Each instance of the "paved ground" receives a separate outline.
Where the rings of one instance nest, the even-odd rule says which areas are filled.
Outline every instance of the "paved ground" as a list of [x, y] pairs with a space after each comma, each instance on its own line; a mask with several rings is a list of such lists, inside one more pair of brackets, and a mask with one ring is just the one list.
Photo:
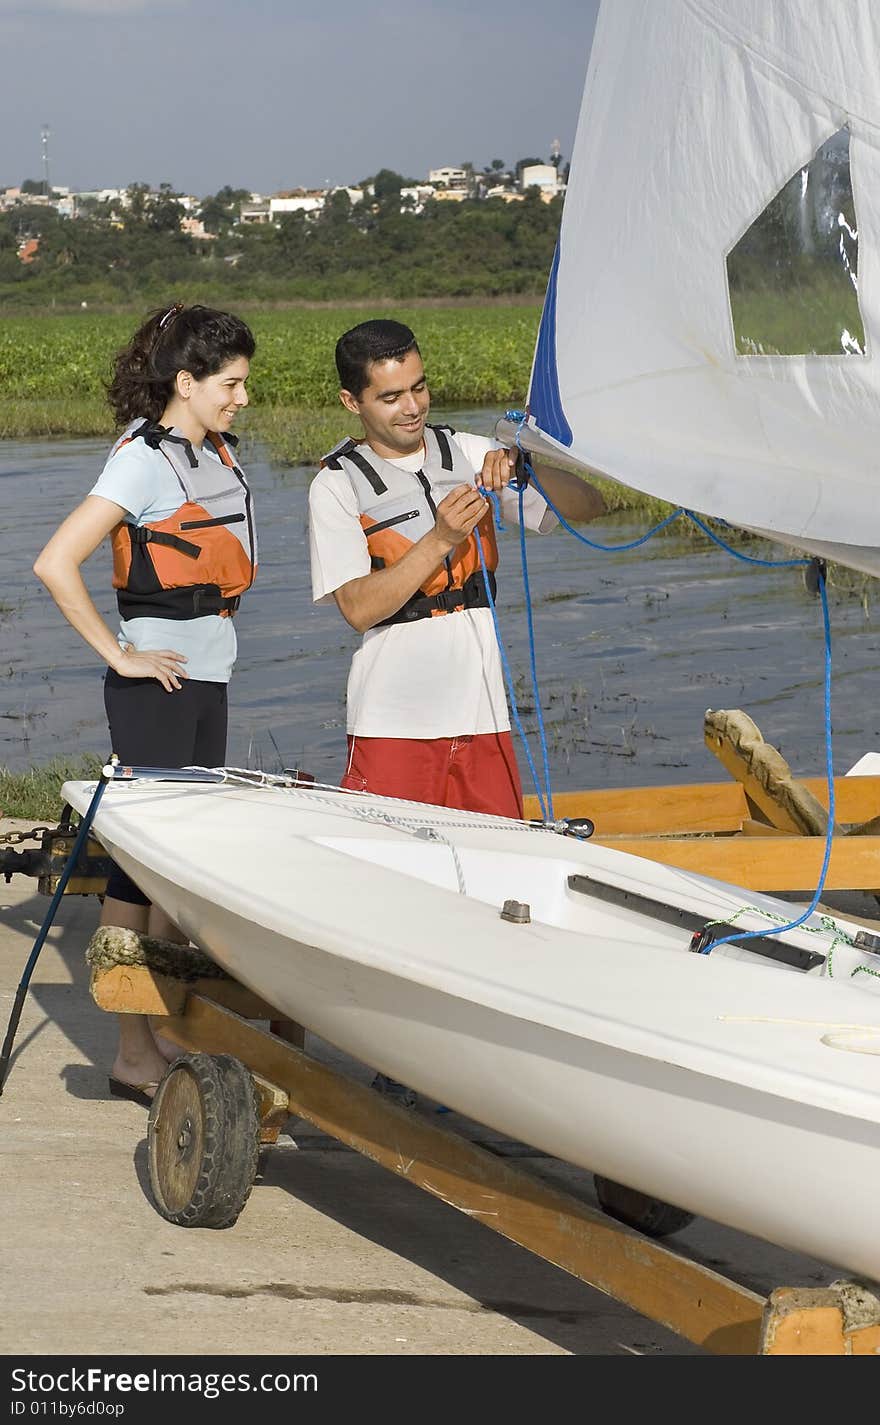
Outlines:
[[[163, 1220], [152, 1205], [146, 1171], [144, 1109], [109, 1097], [106, 1072], [115, 1042], [114, 1020], [90, 1001], [83, 951], [98, 917], [96, 898], [66, 897], [36, 969], [0, 1110], [0, 1194], [4, 1229], [0, 1237], [0, 1279], [4, 1284], [0, 1352], [9, 1355], [203, 1353], [287, 1356], [292, 1354], [471, 1355], [699, 1355], [703, 1352], [301, 1123], [265, 1153], [258, 1182], [238, 1223], [227, 1231], [177, 1229]], [[673, 1240], [683, 1252], [764, 1294], [776, 1285], [822, 1285], [840, 1273], [701, 1220]], [[25, 961], [49, 904], [29, 878], [16, 875], [8, 886], [0, 882], [0, 1035], [5, 1029]], [[530, 1166], [592, 1199], [590, 1176], [538, 1158]], [[306, 1048], [331, 1059], [334, 1053], [310, 1037]], [[347, 1062], [347, 1070], [366, 1080], [370, 1071]]]

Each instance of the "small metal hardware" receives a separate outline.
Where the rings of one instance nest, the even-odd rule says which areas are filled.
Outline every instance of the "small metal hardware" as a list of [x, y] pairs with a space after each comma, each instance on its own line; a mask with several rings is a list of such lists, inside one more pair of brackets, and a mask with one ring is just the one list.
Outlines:
[[504, 903], [500, 913], [501, 918], [512, 923], [531, 923], [530, 904], [520, 902], [509, 898]]
[[880, 936], [879, 936], [863, 930], [856, 933], [853, 940], [853, 947], [857, 949], [880, 955]]

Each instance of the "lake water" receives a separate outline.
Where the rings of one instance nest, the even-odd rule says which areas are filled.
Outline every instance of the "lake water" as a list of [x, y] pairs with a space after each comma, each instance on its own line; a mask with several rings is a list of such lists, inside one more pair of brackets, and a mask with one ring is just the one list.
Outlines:
[[[801, 775], [824, 771], [822, 620], [820, 602], [805, 591], [800, 570], [755, 568], [679, 536], [659, 536], [635, 552], [595, 553], [563, 530], [527, 539], [538, 670], [554, 790], [718, 779], [723, 773], [702, 742], [704, 709], [743, 707]], [[260, 537], [260, 573], [236, 620], [241, 655], [230, 689], [229, 763], [275, 770], [296, 764], [326, 781], [338, 781], [344, 766], [344, 692], [348, 664], [359, 639], [334, 608], [311, 605], [305, 518], [311, 469], [280, 468], [244, 437], [241, 453], [254, 489]], [[0, 543], [3, 577], [0, 593], [0, 762], [16, 772], [54, 757], [109, 752], [102, 697], [103, 666], [67, 625], [31, 571], [33, 559], [59, 520], [87, 493], [105, 457], [104, 441], [0, 442]], [[880, 621], [871, 605], [832, 590], [834, 769], [842, 773], [865, 751], [880, 748], [874, 705], [880, 659]], [[511, 526], [500, 537], [499, 619], [534, 757], [539, 768], [518, 535]], [[109, 589], [109, 552], [105, 546], [85, 567], [86, 581], [102, 614], [115, 628], [115, 601]], [[643, 526], [618, 516], [592, 525], [587, 534], [603, 543], [623, 543], [643, 532]], [[490, 434], [496, 412], [450, 412], [453, 424]], [[527, 761], [519, 748], [524, 784], [531, 791]]]

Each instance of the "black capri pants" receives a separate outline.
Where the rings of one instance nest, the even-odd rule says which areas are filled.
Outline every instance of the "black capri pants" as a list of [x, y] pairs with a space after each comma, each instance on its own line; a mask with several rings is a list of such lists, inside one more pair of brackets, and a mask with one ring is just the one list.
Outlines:
[[[172, 768], [188, 766], [222, 767], [226, 757], [227, 721], [227, 684], [183, 679], [180, 689], [169, 694], [155, 678], [127, 679], [108, 668], [104, 682], [104, 697], [112, 748], [122, 764]], [[106, 890], [107, 897], [134, 904], [149, 905], [149, 900], [120, 868], [113, 863]]]

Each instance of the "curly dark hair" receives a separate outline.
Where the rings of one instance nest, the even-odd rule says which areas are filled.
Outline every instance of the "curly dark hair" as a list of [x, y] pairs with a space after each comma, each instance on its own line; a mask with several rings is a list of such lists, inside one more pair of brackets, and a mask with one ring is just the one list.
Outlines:
[[189, 371], [196, 380], [215, 374], [237, 357], [252, 358], [256, 345], [252, 332], [244, 321], [234, 315], [199, 305], [188, 306], [178, 303], [154, 311], [114, 359], [113, 375], [106, 388], [108, 402], [120, 426], [142, 417], [158, 422], [174, 392], [176, 376], [182, 370]]

